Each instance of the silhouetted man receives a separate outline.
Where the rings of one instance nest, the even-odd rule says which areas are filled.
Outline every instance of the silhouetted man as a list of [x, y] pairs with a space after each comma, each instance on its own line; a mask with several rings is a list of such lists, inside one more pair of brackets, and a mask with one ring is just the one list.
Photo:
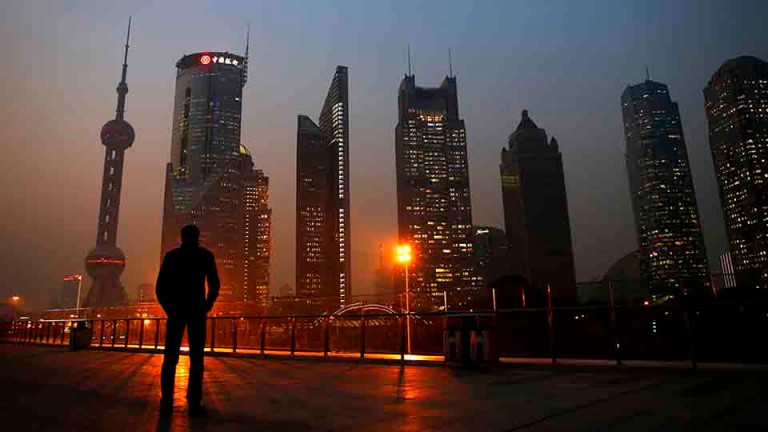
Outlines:
[[[199, 229], [194, 225], [187, 225], [181, 229], [181, 246], [165, 254], [156, 285], [156, 297], [167, 315], [164, 359], [161, 371], [161, 412], [168, 413], [172, 412], [176, 369], [185, 326], [188, 334], [190, 365], [187, 398], [191, 412], [202, 410], [201, 400], [202, 396], [203, 358], [206, 335], [206, 315], [212, 308], [219, 293], [220, 283], [213, 253], [199, 246]], [[206, 297], [205, 284], [207, 278], [208, 292]]]

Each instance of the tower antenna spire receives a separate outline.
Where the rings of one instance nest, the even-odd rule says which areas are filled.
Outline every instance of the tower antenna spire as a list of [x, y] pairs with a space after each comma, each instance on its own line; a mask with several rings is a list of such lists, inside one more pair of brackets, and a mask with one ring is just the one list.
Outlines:
[[411, 73], [411, 60], [410, 45], [408, 45], [407, 48], [407, 58], [408, 74], [410, 77]]
[[127, 74], [127, 60], [129, 47], [132, 16], [129, 16], [128, 26], [125, 46], [124, 55], [124, 61], [122, 67], [122, 71], [121, 80], [117, 88], [118, 98], [116, 110], [116, 120], [123, 120], [124, 116], [126, 95], [128, 92], [128, 87], [126, 82]]
[[645, 67], [646, 76], [646, 80], [650, 80], [650, 75], [648, 66]]
[[452, 65], [452, 55], [450, 47], [448, 50], [449, 64], [449, 77], [453, 78]]
[[250, 30], [250, 23], [246, 23], [247, 30], [246, 35], [246, 44], [244, 56], [244, 60], [242, 76], [242, 86], [244, 87], [247, 81], [248, 71], [249, 50]]

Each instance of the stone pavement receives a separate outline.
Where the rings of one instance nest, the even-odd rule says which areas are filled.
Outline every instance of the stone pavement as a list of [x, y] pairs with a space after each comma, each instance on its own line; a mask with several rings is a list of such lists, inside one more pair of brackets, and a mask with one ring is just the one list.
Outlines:
[[690, 371], [648, 368], [564, 367], [505, 366], [488, 371], [462, 371], [444, 367], [394, 365], [224, 357], [206, 357], [205, 401], [210, 411], [205, 417], [189, 417], [184, 402], [188, 359], [182, 356], [177, 379], [177, 397], [174, 415], [165, 421], [158, 414], [160, 354], [90, 350], [73, 352], [61, 347], [27, 346], [0, 344], [0, 411], [2, 430], [144, 431], [149, 430], [358, 431], [505, 431], [588, 430], [593, 431], [766, 430], [768, 415], [763, 407], [768, 395], [768, 372], [757, 370]]

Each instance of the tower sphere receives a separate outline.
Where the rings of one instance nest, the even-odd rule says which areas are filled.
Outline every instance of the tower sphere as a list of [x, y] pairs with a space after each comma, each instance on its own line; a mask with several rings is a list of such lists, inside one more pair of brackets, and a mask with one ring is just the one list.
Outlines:
[[122, 274], [125, 266], [125, 255], [118, 247], [106, 244], [99, 244], [90, 251], [85, 260], [86, 268], [87, 273], [93, 278], [113, 277], [116, 278]]
[[135, 133], [133, 127], [127, 122], [123, 120], [114, 119], [107, 122], [102, 128], [100, 134], [102, 144], [106, 146], [113, 146], [126, 148], [130, 148], [135, 138]]

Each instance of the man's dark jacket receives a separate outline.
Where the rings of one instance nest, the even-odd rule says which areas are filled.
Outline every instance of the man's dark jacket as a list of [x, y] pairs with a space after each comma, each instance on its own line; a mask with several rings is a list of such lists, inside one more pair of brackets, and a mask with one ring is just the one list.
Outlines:
[[[220, 283], [213, 254], [208, 250], [199, 246], [182, 244], [181, 247], [171, 250], [165, 256], [158, 277], [156, 285], [156, 297], [168, 316], [205, 314], [211, 309], [219, 294]], [[208, 294], [206, 299], [205, 286], [206, 277], [208, 281]]]

